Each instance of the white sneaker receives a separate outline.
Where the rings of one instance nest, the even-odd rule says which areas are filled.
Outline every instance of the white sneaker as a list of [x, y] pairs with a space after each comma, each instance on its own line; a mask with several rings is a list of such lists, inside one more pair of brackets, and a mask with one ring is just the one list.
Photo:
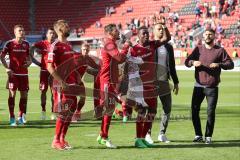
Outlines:
[[26, 114], [24, 112], [22, 115], [22, 120], [24, 124], [27, 123]]
[[154, 142], [152, 139], [150, 134], [148, 132], [145, 137], [145, 139], [148, 143], [153, 144]]
[[47, 112], [43, 111], [41, 113], [41, 120], [46, 120], [46, 113]]
[[158, 139], [158, 141], [168, 143], [170, 142], [167, 138], [165, 134], [159, 134]]
[[56, 114], [54, 113], [52, 113], [51, 118], [50, 116], [51, 120], [56, 120]]
[[111, 140], [107, 139], [106, 138], [105, 143], [106, 147], [109, 148], [116, 149], [118, 147], [112, 143]]
[[212, 142], [211, 137], [205, 137], [205, 144], [211, 144]]

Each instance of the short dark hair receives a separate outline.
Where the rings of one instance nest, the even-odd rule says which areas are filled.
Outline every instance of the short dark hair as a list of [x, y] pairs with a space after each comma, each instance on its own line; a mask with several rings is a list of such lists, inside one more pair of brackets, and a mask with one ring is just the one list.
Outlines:
[[54, 31], [54, 28], [53, 27], [49, 27], [48, 29], [47, 27], [47, 31], [52, 30], [50, 31]]
[[215, 34], [215, 30], [211, 28], [207, 28], [206, 27], [205, 32], [208, 31], [214, 34]]
[[149, 29], [145, 26], [142, 26], [138, 28], [138, 34], [139, 34], [141, 30], [147, 30]]
[[104, 27], [104, 32], [107, 33], [111, 33], [115, 27], [116, 28], [117, 28], [116, 24], [109, 24]]

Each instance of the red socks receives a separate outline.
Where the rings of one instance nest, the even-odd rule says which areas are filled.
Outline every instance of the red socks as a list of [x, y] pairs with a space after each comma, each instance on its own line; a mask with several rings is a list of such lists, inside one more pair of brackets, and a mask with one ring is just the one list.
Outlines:
[[136, 138], [144, 138], [142, 136], [143, 126], [143, 122], [141, 122], [137, 120], [136, 125]]
[[55, 136], [55, 140], [60, 140], [61, 132], [62, 134], [62, 129], [64, 125], [64, 121], [60, 118], [58, 117], [56, 121]]
[[70, 121], [65, 121], [67, 122], [64, 122], [62, 130], [60, 137], [61, 138], [59, 139], [64, 141], [66, 135], [70, 124]]
[[102, 119], [101, 132], [100, 134], [102, 138], [108, 138], [108, 134], [109, 128], [111, 121], [112, 116], [106, 115], [104, 115]]

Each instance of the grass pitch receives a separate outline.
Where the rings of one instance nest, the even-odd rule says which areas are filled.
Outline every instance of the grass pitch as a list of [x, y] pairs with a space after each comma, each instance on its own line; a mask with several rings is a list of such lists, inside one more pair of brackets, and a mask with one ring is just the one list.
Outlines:
[[[240, 159], [240, 76], [239, 72], [223, 72], [221, 77], [222, 81], [220, 85], [218, 105], [216, 111], [216, 121], [213, 138], [213, 144], [209, 145], [201, 144], [193, 144], [194, 132], [190, 115], [190, 109], [191, 97], [194, 81], [193, 71], [178, 71], [180, 91], [178, 96], [173, 95], [173, 104], [171, 118], [167, 132], [167, 136], [172, 142], [167, 144], [156, 141], [159, 130], [159, 119], [161, 111], [161, 104], [158, 105], [158, 114], [153, 126], [152, 136], [156, 143], [156, 148], [140, 149], [133, 148], [135, 133], [135, 125], [134, 121], [130, 121], [124, 125], [120, 119], [113, 120], [110, 130], [110, 137], [114, 143], [120, 148], [116, 149], [107, 149], [103, 146], [97, 145], [96, 139], [100, 129], [100, 122], [92, 120], [92, 115], [93, 101], [91, 96], [87, 97], [86, 103], [83, 109], [84, 115], [82, 121], [71, 125], [66, 138], [75, 149], [68, 151], [56, 151], [50, 147], [54, 133], [54, 129], [55, 125], [54, 121], [50, 121], [50, 97], [48, 94], [48, 103], [47, 108], [48, 116], [48, 120], [44, 121], [40, 121], [40, 114], [41, 110], [40, 103], [40, 93], [38, 89], [39, 77], [39, 69], [35, 67], [30, 67], [30, 86], [28, 106], [28, 112], [27, 116], [28, 122], [25, 126], [9, 127], [8, 123], [8, 111], [7, 102], [8, 92], [5, 88], [6, 74], [2, 66], [0, 68], [0, 160], [86, 160], [137, 160], [141, 159], [156, 160], [174, 160], [210, 160], [214, 159], [221, 160], [236, 160]], [[205, 99], [201, 109], [202, 127], [204, 133], [206, 120], [206, 101]], [[91, 77], [87, 76], [85, 78], [87, 87], [91, 88]], [[16, 101], [15, 113], [17, 114], [18, 108], [19, 92]]]

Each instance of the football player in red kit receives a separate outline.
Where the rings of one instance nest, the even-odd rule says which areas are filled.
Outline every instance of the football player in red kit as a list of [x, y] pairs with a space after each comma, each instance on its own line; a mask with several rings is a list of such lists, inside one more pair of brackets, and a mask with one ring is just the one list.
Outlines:
[[[22, 124], [26, 123], [26, 118], [25, 118], [27, 106], [27, 100], [29, 87], [28, 74], [28, 67], [29, 67], [31, 63], [31, 59], [29, 53], [29, 47], [30, 47], [28, 42], [23, 39], [25, 39], [25, 35], [24, 28], [22, 25], [16, 25], [15, 24], [14, 29], [15, 38], [11, 40], [7, 41], [1, 53], [0, 57], [3, 65], [6, 69], [8, 76], [7, 89], [9, 89], [9, 94], [8, 103], [10, 115], [10, 125], [12, 126], [16, 126], [16, 122], [14, 112], [15, 102], [16, 90], [20, 91], [19, 111], [18, 124]], [[8, 53], [9, 57], [9, 64], [6, 62], [5, 57]]]
[[[139, 57], [143, 57], [143, 62], [145, 62], [141, 65], [140, 70], [141, 79], [143, 83], [143, 93], [144, 99], [148, 106], [147, 110], [146, 107], [138, 106], [138, 114], [136, 124], [136, 134], [135, 147], [141, 148], [152, 147], [152, 144], [148, 143], [145, 139], [145, 137], [151, 126], [157, 111], [157, 92], [155, 84], [156, 78], [155, 69], [156, 71], [155, 56], [155, 51], [158, 47], [167, 43], [171, 38], [169, 33], [165, 26], [163, 28], [163, 38], [159, 40], [154, 41], [150, 41], [149, 38], [149, 33], [148, 28], [147, 28], [143, 26], [139, 28], [138, 35], [139, 40], [137, 44], [132, 47], [130, 51], [132, 56], [136, 57], [141, 56]], [[150, 55], [148, 56], [145, 55]]]
[[[53, 28], [48, 28], [46, 35], [46, 40], [44, 40], [34, 43], [30, 49], [31, 56], [32, 58], [32, 62], [37, 65], [41, 68], [40, 73], [40, 79], [39, 88], [41, 92], [41, 104], [42, 108], [41, 119], [44, 120], [46, 119], [46, 102], [47, 96], [46, 98], [46, 93], [48, 89], [49, 83], [49, 77], [50, 75], [48, 71], [47, 70], [47, 63], [48, 53], [53, 42], [55, 38], [55, 33]], [[34, 52], [36, 52], [41, 55], [41, 62], [39, 62], [35, 59], [34, 54]]]
[[77, 107], [77, 98], [74, 92], [71, 94], [69, 91], [71, 86], [77, 85], [76, 76], [74, 69], [74, 53], [75, 53], [67, 39], [70, 33], [70, 28], [68, 24], [65, 20], [59, 20], [54, 23], [54, 29], [57, 34], [57, 40], [52, 43], [50, 51], [48, 54], [48, 62], [47, 69], [53, 78], [53, 83], [52, 85], [54, 101], [53, 109], [58, 115], [56, 121], [56, 127], [54, 139], [52, 143], [52, 147], [58, 150], [62, 150], [71, 149], [71, 147], [65, 139], [66, 134], [72, 118], [72, 116]]
[[76, 70], [80, 67], [87, 65], [98, 68], [98, 65], [95, 64], [94, 61], [87, 56], [82, 56], [80, 53], [78, 57], [76, 55], [67, 39], [70, 33], [70, 28], [68, 24], [65, 20], [59, 20], [54, 23], [54, 29], [58, 37], [56, 41], [52, 43], [50, 51], [48, 55], [48, 66], [47, 68], [49, 72], [54, 79], [52, 85], [54, 99], [54, 103], [53, 107], [55, 112], [59, 114], [56, 121], [56, 129], [54, 139], [52, 143], [52, 148], [59, 150], [64, 150], [73, 148], [69, 144], [65, 139], [66, 134], [74, 113], [77, 108], [77, 96], [81, 95], [86, 91], [83, 85], [79, 85]]
[[80, 94], [80, 98], [77, 105], [77, 108], [72, 118], [72, 122], [78, 122], [76, 121], [80, 119], [81, 110], [85, 103], [86, 96], [84, 83], [82, 82], [82, 78], [85, 73], [86, 72], [91, 74], [93, 74], [88, 71], [88, 66], [92, 67], [93, 69], [98, 70], [99, 67], [95, 62], [89, 55], [90, 47], [88, 43], [83, 43], [81, 47], [81, 53], [79, 54], [80, 53], [75, 54], [75, 58], [77, 59], [81, 59], [81, 64], [76, 71], [78, 84], [84, 88], [84, 92]]
[[118, 82], [118, 64], [123, 62], [125, 61], [127, 52], [128, 52], [129, 45], [127, 42], [123, 47], [123, 49], [120, 53], [119, 51], [116, 44], [116, 40], [119, 39], [119, 32], [115, 24], [110, 24], [104, 27], [104, 31], [106, 36], [104, 42], [104, 46], [101, 50], [102, 62], [100, 73], [100, 105], [105, 108], [102, 119], [101, 129], [100, 134], [97, 139], [98, 143], [104, 145], [109, 148], [116, 148], [116, 146], [112, 144], [112, 143], [108, 136], [109, 128], [112, 116], [113, 113], [115, 108], [116, 90], [116, 85]]

